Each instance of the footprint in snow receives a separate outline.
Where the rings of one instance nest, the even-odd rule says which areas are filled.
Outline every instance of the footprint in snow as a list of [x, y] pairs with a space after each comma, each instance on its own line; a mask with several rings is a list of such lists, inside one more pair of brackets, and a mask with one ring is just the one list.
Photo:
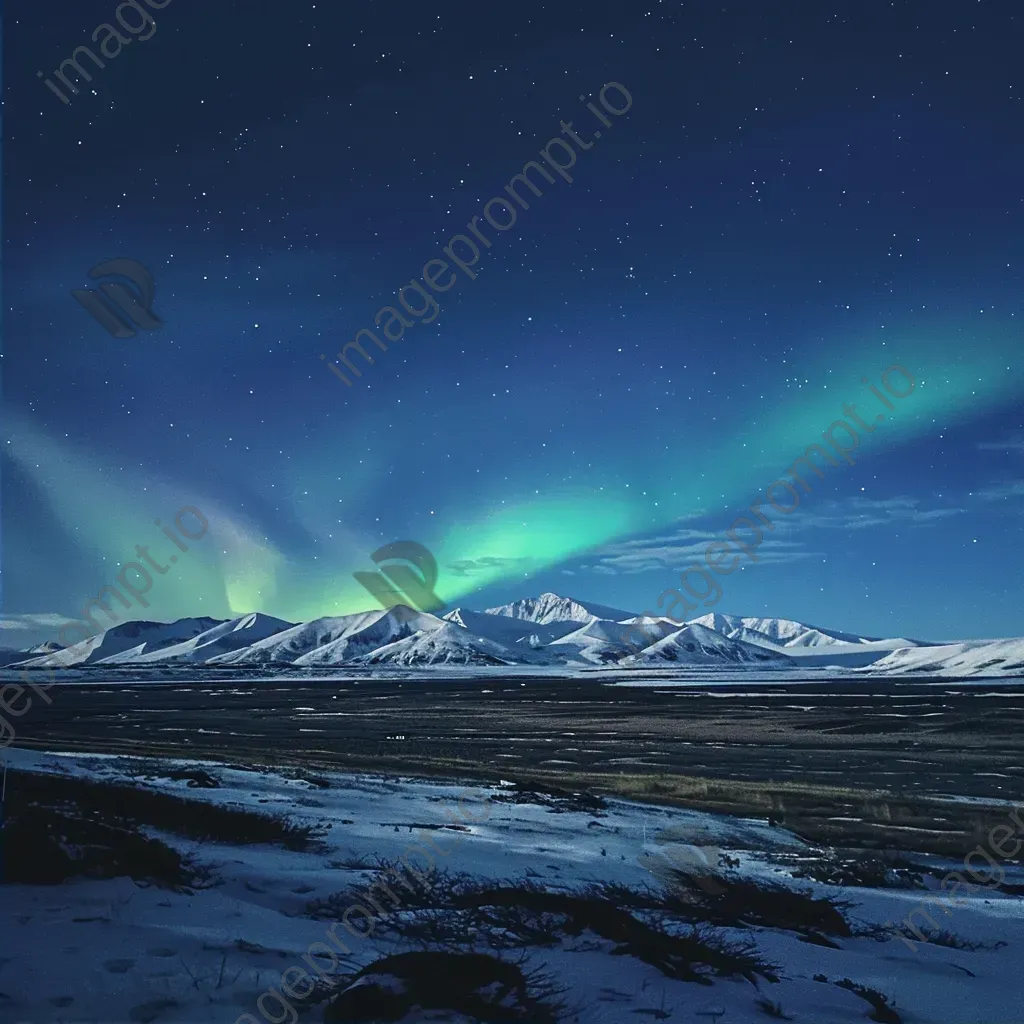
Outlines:
[[178, 1004], [175, 1000], [160, 999], [137, 1005], [129, 1010], [129, 1018], [132, 1024], [151, 1024], [155, 1021], [167, 1010], [172, 1010], [178, 1008]]

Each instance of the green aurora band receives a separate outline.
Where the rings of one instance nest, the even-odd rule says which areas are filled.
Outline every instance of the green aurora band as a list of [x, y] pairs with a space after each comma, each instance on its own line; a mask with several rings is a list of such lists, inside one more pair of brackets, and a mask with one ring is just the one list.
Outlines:
[[[686, 424], [666, 422], [653, 443], [641, 435], [631, 457], [607, 456], [608, 485], [552, 489], [508, 504], [478, 491], [459, 517], [416, 539], [436, 554], [439, 568], [438, 596], [450, 604], [490, 583], [520, 579], [601, 546], [700, 516], [721, 516], [723, 530], [837, 420], [844, 418], [842, 404], [851, 403], [868, 423], [881, 411], [888, 418], [850, 455], [858, 462], [987, 413], [1020, 395], [1024, 378], [1020, 364], [1021, 339], [1018, 326], [987, 315], [971, 327], [950, 328], [948, 320], [916, 324], [900, 334], [852, 335], [833, 341], [831, 352], [805, 357], [799, 367], [776, 365], [775, 388], [764, 371], [764, 395], [722, 406], [716, 440], [686, 444]], [[128, 617], [169, 618], [201, 614], [222, 617], [258, 610], [293, 620], [352, 613], [372, 608], [372, 598], [350, 574], [373, 567], [368, 555], [380, 544], [353, 534], [339, 558], [329, 550], [312, 562], [291, 562], [251, 525], [212, 499], [163, 483], [130, 487], [92, 459], [50, 439], [22, 421], [6, 449], [29, 476], [71, 539], [93, 556], [102, 575], [95, 588], [114, 581], [119, 565], [134, 558], [134, 543], [161, 543], [153, 518], [171, 519], [182, 504], [200, 506], [211, 522], [209, 539], [193, 542], [197, 555], [182, 556], [181, 573], [159, 577], [148, 596], [152, 607], [132, 610]], [[882, 390], [882, 373], [893, 364], [904, 366], [917, 384], [891, 415], [870, 391], [871, 384]], [[90, 595], [69, 594], [67, 612], [73, 615]], [[679, 452], [666, 460], [664, 445], [671, 430]], [[534, 492], [537, 484], [519, 479], [521, 493]], [[361, 471], [364, 486], [379, 471]], [[897, 372], [893, 386], [904, 388], [904, 378]], [[693, 435], [707, 438], [706, 422]]]

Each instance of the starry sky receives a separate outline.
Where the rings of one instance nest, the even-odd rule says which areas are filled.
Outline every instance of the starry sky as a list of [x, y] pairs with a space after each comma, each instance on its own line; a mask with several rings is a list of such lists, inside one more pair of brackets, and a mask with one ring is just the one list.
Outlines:
[[[478, 608], [549, 590], [636, 611], [657, 611], [659, 597], [852, 403], [863, 418], [888, 417], [785, 516], [699, 610], [789, 617], [864, 634], [943, 640], [1024, 634], [1019, 547], [1024, 508], [1023, 312], [1024, 156], [1018, 43], [1023, 15], [1012, 2], [683, 3], [309, 3], [173, 0], [148, 11], [156, 30], [126, 6], [123, 46], [97, 28], [116, 19], [114, 0], [8, 0], [4, 27], [2, 647], [48, 640], [146, 544], [161, 565], [175, 548], [160, 530], [184, 505], [200, 509], [210, 525], [125, 618], [265, 612], [294, 621], [374, 606], [353, 575], [383, 543], [411, 538], [436, 553], [441, 599]], [[483, 225], [493, 244], [402, 334], [349, 388], [328, 369], [336, 354], [448, 245], [554, 137], [564, 120], [580, 135], [568, 181], [555, 174], [505, 232]], [[150, 270], [162, 327], [115, 339], [70, 296], [97, 263], [122, 256]], [[41, 80], [95, 34], [110, 58], [66, 105]], [[890, 413], [871, 392], [895, 363], [917, 382]], [[617, 117], [598, 98], [610, 81], [626, 87], [633, 104]]]

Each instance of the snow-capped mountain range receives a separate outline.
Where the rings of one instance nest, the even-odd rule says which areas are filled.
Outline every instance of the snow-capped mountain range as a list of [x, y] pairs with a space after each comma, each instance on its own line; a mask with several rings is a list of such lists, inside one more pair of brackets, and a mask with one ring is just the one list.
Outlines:
[[743, 617], [713, 612], [681, 624], [662, 618], [641, 617], [626, 611], [547, 593], [480, 612], [458, 607], [440, 617], [401, 606], [343, 616], [326, 617], [295, 624], [256, 612], [225, 621], [190, 617], [169, 624], [135, 621], [121, 624], [62, 650], [51, 644], [3, 657], [0, 664], [29, 668], [122, 665], [281, 667], [393, 666], [398, 668], [443, 665], [612, 666], [627, 669], [740, 667], [785, 668], [835, 665], [894, 674], [1010, 675], [1024, 673], [1024, 640], [977, 641], [957, 644], [936, 644], [903, 638], [866, 637], [781, 618]]

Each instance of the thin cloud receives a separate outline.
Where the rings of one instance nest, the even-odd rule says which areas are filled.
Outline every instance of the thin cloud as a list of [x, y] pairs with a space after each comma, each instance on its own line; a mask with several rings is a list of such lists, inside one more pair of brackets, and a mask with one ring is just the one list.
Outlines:
[[28, 613], [17, 615], [0, 615], [0, 631], [26, 631], [55, 630], [69, 622], [68, 616], [55, 613]]
[[1012, 452], [1024, 453], [1024, 435], [1016, 435], [1010, 438], [998, 441], [977, 443], [976, 447], [980, 450]]
[[888, 525], [924, 525], [967, 513], [967, 509], [954, 506], [932, 508], [922, 507], [920, 499], [908, 496], [897, 496], [881, 499], [856, 496], [842, 502], [833, 500], [824, 503], [820, 510], [800, 516], [800, 524], [821, 529], [860, 530]]
[[504, 558], [492, 556], [486, 556], [476, 559], [466, 559], [447, 564], [446, 568], [456, 577], [471, 577], [485, 571], [491, 572], [495, 569], [505, 572], [510, 572], [527, 563], [533, 562], [531, 558]]
[[[831, 500], [823, 503], [814, 511], [802, 511], [784, 524], [779, 522], [782, 531], [789, 534], [804, 527], [850, 531], [882, 527], [887, 525], [924, 526], [967, 513], [967, 509], [956, 506], [924, 507], [920, 499], [905, 494], [878, 499], [859, 495], [843, 501]], [[582, 569], [603, 574], [630, 575], [659, 570], [680, 571], [690, 564], [703, 563], [708, 544], [725, 540], [723, 533], [684, 528], [656, 537], [628, 540], [603, 547], [592, 554]], [[783, 564], [824, 557], [821, 552], [812, 551], [799, 541], [765, 535], [757, 550], [758, 562], [768, 564]]]
[[[709, 532], [686, 530], [671, 538], [658, 537], [645, 540], [633, 540], [607, 546], [593, 553], [587, 564], [580, 567], [584, 570], [609, 575], [630, 575], [653, 571], [679, 571], [695, 563], [702, 563], [709, 544], [723, 541], [723, 537]], [[786, 563], [820, 556], [806, 550], [799, 543], [766, 536], [757, 550], [758, 562], [770, 564]]]
[[1007, 481], [995, 484], [976, 493], [981, 500], [986, 502], [997, 501], [1006, 501], [1012, 498], [1024, 498], [1024, 481]]

